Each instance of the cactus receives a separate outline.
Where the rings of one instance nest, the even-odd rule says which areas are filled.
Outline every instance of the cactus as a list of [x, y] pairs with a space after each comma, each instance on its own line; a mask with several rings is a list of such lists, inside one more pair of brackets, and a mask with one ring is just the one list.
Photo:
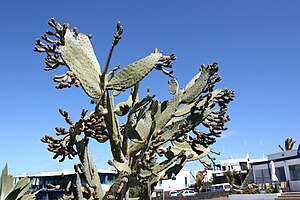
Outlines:
[[[102, 71], [97, 60], [90, 41], [91, 37], [78, 32], [77, 28], [71, 30], [68, 24], [61, 25], [55, 19], [51, 19], [48, 24], [54, 28], [54, 32], [47, 31], [41, 38], [46, 41], [46, 45], [38, 38], [34, 51], [47, 53], [45, 71], [56, 69], [61, 65], [65, 65], [70, 71], [62, 75], [53, 77], [58, 89], [67, 88], [73, 85], [82, 87], [95, 105], [95, 109], [88, 114], [87, 110], [83, 109], [79, 119], [75, 122], [70, 118], [68, 112], [61, 109], [59, 111], [69, 125], [70, 128], [56, 127], [56, 135], [63, 137], [58, 139], [46, 135], [41, 140], [48, 144], [48, 150], [54, 153], [54, 158], [60, 157], [61, 162], [67, 158], [72, 159], [75, 155], [79, 156], [80, 163], [74, 164], [76, 175], [76, 191], [72, 192], [66, 190], [65, 199], [76, 197], [78, 199], [150, 199], [150, 195], [159, 181], [170, 179], [177, 175], [188, 161], [198, 160], [208, 169], [211, 165], [204, 160], [206, 156], [214, 163], [211, 153], [219, 154], [209, 147], [216, 142], [216, 137], [220, 137], [223, 130], [227, 129], [224, 124], [231, 119], [226, 115], [228, 104], [234, 99], [234, 92], [227, 89], [214, 89], [216, 83], [221, 80], [218, 74], [218, 62], [210, 65], [202, 65], [199, 72], [184, 88], [180, 88], [176, 78], [173, 74], [172, 66], [177, 57], [173, 54], [166, 56], [156, 49], [149, 55], [125, 67], [118, 72], [119, 65], [108, 72], [110, 62], [114, 49], [122, 37], [123, 28], [119, 22], [106, 63]], [[90, 139], [94, 139], [100, 143], [109, 142], [113, 159], [107, 162], [118, 171], [118, 177], [108, 192], [104, 192], [101, 186], [100, 181], [88, 144]], [[168, 81], [170, 95], [173, 95], [172, 99], [161, 102], [155, 99], [155, 95], [151, 95], [149, 89], [146, 97], [138, 99], [139, 85], [142, 81], [152, 70], [159, 70], [172, 79]], [[115, 105], [114, 96], [128, 89], [132, 89], [127, 101]], [[127, 121], [123, 124], [119, 123], [118, 116], [127, 116]], [[79, 179], [81, 172], [86, 180], [84, 185]], [[207, 128], [207, 133], [199, 130], [200, 126]], [[157, 157], [162, 157], [159, 162]]]

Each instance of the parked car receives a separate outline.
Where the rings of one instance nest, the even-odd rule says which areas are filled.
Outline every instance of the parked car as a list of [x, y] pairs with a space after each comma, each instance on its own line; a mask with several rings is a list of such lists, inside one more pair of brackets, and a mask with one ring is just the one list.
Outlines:
[[172, 197], [175, 197], [173, 196], [177, 197], [179, 193], [180, 192], [174, 191], [170, 191], [169, 195]]
[[230, 191], [231, 188], [229, 183], [224, 183], [220, 184], [215, 184], [210, 186], [209, 189], [212, 191], [226, 191], [226, 192]]
[[182, 191], [177, 195], [182, 197], [189, 196], [193, 196], [197, 194], [195, 191], [191, 190], [186, 190]]
[[209, 188], [204, 188], [199, 192], [210, 192], [211, 190], [210, 186]]

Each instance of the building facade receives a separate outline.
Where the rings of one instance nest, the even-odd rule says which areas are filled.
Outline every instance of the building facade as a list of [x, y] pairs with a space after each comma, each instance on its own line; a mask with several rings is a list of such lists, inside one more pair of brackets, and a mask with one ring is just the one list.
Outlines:
[[[240, 185], [242, 184], [248, 173], [251, 168], [252, 163], [258, 163], [262, 162], [267, 161], [267, 158], [252, 159], [251, 160], [249, 155], [248, 152], [244, 158], [232, 158], [228, 159], [220, 160], [220, 164], [215, 165], [214, 170], [205, 170], [207, 171], [207, 175], [204, 179], [203, 181], [205, 182], [209, 182], [212, 184], [218, 184], [227, 183], [227, 179], [225, 174], [227, 171], [231, 171], [235, 172], [235, 184]], [[194, 172], [195, 176], [198, 172], [199, 174], [199, 169]]]
[[187, 189], [190, 185], [191, 182], [190, 177], [190, 171], [186, 169], [182, 169], [174, 178], [167, 180], [161, 180], [157, 185], [155, 188], [155, 190], [168, 191], [175, 191]]
[[[63, 188], [71, 181], [72, 184], [75, 185], [75, 171], [57, 171], [55, 172], [44, 172], [39, 174], [25, 175], [14, 176], [14, 180], [15, 184], [22, 178], [27, 177], [31, 180], [34, 180], [30, 190], [34, 192], [35, 191], [40, 190], [37, 196], [36, 200], [57, 200], [63, 196], [64, 192]], [[191, 181], [190, 178], [190, 174], [189, 170], [182, 169], [175, 177], [169, 180], [163, 180], [159, 182], [155, 188], [154, 196], [162, 195], [162, 192], [175, 191], [187, 189], [190, 185]], [[107, 192], [111, 186], [114, 182], [118, 175], [117, 171], [113, 170], [104, 170], [98, 169], [98, 173], [100, 177], [102, 187]], [[48, 190], [48, 184], [55, 186], [60, 186], [59, 189], [52, 190]], [[85, 184], [85, 181], [83, 177], [81, 177], [82, 183]]]
[[298, 146], [298, 149], [291, 150], [289, 151], [285, 151], [268, 155], [267, 156], [268, 160], [263, 162], [255, 163], [252, 164], [254, 180], [256, 184], [271, 183], [271, 169], [270, 162], [273, 161], [275, 165], [275, 172], [279, 182], [283, 183], [287, 183], [287, 190], [294, 192], [300, 192], [300, 150]]
[[[40, 190], [36, 196], [36, 200], [57, 200], [61, 197], [63, 196], [65, 186], [70, 182], [72, 183], [71, 184], [75, 186], [75, 172], [73, 171], [58, 171], [54, 172], [44, 172], [39, 174], [25, 175], [14, 176], [14, 179], [15, 185], [21, 178], [28, 177], [30, 181], [33, 180], [33, 183], [30, 189], [30, 190], [34, 192], [35, 191]], [[106, 170], [98, 169], [98, 172], [102, 186], [105, 191], [108, 191], [110, 187], [113, 183], [118, 175], [117, 171], [113, 170]], [[60, 186], [55, 189], [51, 190], [48, 190], [48, 185], [50, 184], [54, 186]], [[82, 183], [85, 184], [85, 179], [81, 176]]]

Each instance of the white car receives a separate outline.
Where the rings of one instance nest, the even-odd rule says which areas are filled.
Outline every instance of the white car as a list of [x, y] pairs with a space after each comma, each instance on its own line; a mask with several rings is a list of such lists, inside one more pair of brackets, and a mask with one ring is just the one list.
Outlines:
[[177, 197], [179, 193], [176, 191], [170, 191], [170, 193], [169, 193], [171, 197], [175, 197], [173, 196]]
[[193, 196], [197, 194], [195, 191], [191, 190], [185, 190], [181, 192], [178, 196], [184, 196], [182, 197], [189, 196]]
[[212, 185], [209, 187], [211, 190], [212, 191], [222, 191], [229, 192], [231, 188], [230, 184], [228, 183], [223, 183], [221, 184], [216, 184]]

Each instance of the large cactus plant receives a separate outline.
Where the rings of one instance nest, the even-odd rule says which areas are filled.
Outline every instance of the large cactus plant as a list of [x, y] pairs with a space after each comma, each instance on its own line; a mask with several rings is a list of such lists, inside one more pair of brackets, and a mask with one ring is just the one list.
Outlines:
[[[216, 83], [222, 79], [218, 76], [218, 64], [202, 65], [198, 74], [194, 76], [184, 88], [180, 88], [171, 68], [176, 58], [174, 54], [166, 56], [156, 49], [148, 56], [130, 64], [119, 71], [120, 66], [115, 67], [109, 72], [109, 64], [115, 47], [122, 37], [123, 29], [119, 21], [117, 24], [117, 28], [107, 60], [102, 70], [97, 60], [90, 41], [91, 36], [79, 33], [77, 27], [71, 30], [68, 24], [62, 25], [52, 18], [48, 23], [55, 31], [46, 31], [42, 37], [36, 41], [35, 52], [45, 52], [47, 56], [45, 60], [46, 65], [45, 70], [52, 70], [62, 65], [66, 66], [69, 71], [62, 75], [54, 77], [54, 81], [59, 84], [55, 87], [59, 89], [75, 86], [82, 86], [87, 95], [91, 98], [96, 108], [89, 113], [84, 108], [79, 118], [76, 122], [70, 118], [67, 111], [60, 109], [59, 112], [70, 126], [68, 128], [56, 127], [56, 134], [62, 137], [57, 140], [50, 136], [43, 136], [42, 141], [48, 144], [48, 150], [54, 153], [54, 158], [60, 157], [62, 162], [67, 157], [71, 159], [77, 155], [81, 162], [74, 165], [77, 178], [75, 192], [66, 191], [65, 199], [75, 198], [80, 199], [126, 199], [131, 198], [147, 200], [157, 183], [161, 180], [170, 179], [178, 174], [186, 162], [198, 160], [208, 167], [204, 159], [206, 156], [213, 161], [212, 153], [218, 153], [209, 148], [221, 135], [221, 131], [226, 130], [225, 123], [231, 119], [226, 115], [228, 103], [233, 100], [234, 92], [227, 89], [214, 89]], [[100, 143], [109, 142], [113, 159], [108, 161], [110, 165], [114, 166], [118, 172], [118, 178], [107, 193], [102, 189], [96, 167], [93, 163], [91, 152], [88, 145], [90, 139], [95, 139]], [[144, 98], [139, 98], [139, 83], [153, 70], [159, 70], [169, 77], [169, 91], [173, 96], [170, 100], [160, 101], [156, 100], [154, 95], [149, 91]], [[116, 104], [113, 98], [130, 88], [130, 94], [127, 101]], [[118, 121], [119, 116], [125, 116], [127, 120], [124, 124]], [[79, 174], [83, 173], [86, 184], [82, 184]], [[201, 126], [207, 129], [207, 133], [199, 130]]]

